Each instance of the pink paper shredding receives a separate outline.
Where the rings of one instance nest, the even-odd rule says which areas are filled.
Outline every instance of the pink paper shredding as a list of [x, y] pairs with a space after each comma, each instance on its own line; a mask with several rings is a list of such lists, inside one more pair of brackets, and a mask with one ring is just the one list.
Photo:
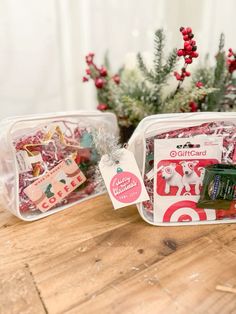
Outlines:
[[[14, 144], [16, 152], [26, 150], [28, 155], [34, 155], [41, 154], [43, 162], [33, 164], [33, 171], [24, 172], [19, 174], [19, 197], [20, 211], [23, 213], [30, 212], [38, 210], [34, 203], [30, 200], [24, 192], [25, 188], [30, 185], [42, 175], [51, 170], [63, 160], [68, 157], [73, 157], [78, 166], [84, 174], [87, 180], [79, 187], [71, 193], [59, 203], [58, 203], [52, 208], [56, 208], [66, 204], [70, 204], [87, 197], [95, 193], [96, 182], [94, 178], [96, 165], [98, 159], [98, 155], [93, 144], [92, 135], [90, 128], [78, 126], [78, 123], [65, 120], [51, 122], [46, 125], [40, 125], [39, 130], [35, 131], [27, 131], [25, 136], [17, 137], [15, 136], [13, 144]], [[57, 126], [61, 132], [52, 132], [52, 137], [48, 140], [44, 139], [52, 128], [54, 131]], [[29, 146], [33, 144], [35, 146]]]
[[[229, 164], [236, 164], [236, 152], [235, 148], [236, 142], [236, 126], [232, 123], [227, 123], [223, 121], [219, 122], [214, 122], [206, 123], [199, 125], [191, 127], [179, 129], [172, 131], [163, 133], [146, 139], [146, 160], [145, 171], [146, 175], [153, 167], [154, 157], [154, 139], [177, 138], [188, 138], [193, 137], [198, 135], [217, 136], [223, 136], [223, 147], [222, 162]], [[144, 214], [152, 220], [153, 214], [153, 204], [154, 200], [153, 187], [153, 180], [149, 180], [145, 174], [144, 179], [145, 185], [149, 194], [150, 200], [143, 203], [143, 208]], [[216, 219], [222, 219], [227, 218], [236, 219], [236, 210], [216, 210]]]

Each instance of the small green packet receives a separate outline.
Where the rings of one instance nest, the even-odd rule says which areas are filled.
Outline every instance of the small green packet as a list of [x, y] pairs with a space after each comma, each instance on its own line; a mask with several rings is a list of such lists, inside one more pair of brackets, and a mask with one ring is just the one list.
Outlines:
[[200, 198], [197, 204], [198, 208], [226, 209], [230, 209], [232, 202], [236, 200], [236, 166], [233, 165], [217, 164], [206, 166], [202, 189], [201, 191]]

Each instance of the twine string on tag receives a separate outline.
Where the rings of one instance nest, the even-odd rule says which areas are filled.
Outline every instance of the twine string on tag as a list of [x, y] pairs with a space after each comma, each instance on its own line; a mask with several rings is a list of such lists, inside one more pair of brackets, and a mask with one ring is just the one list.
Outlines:
[[121, 144], [119, 144], [119, 138], [105, 130], [104, 128], [100, 128], [93, 136], [94, 144], [99, 155], [102, 156], [102, 160], [104, 164], [111, 165], [118, 164], [121, 157], [122, 151], [120, 150], [121, 148]]
[[[99, 154], [104, 165], [108, 166], [112, 166], [117, 165], [115, 166], [119, 167], [120, 160], [122, 153], [121, 149], [121, 145], [119, 143], [119, 138], [110, 132], [104, 129], [105, 128], [99, 128], [93, 135], [93, 145], [94, 145], [97, 152]], [[96, 182], [96, 185], [95, 190], [100, 192], [106, 190], [105, 184], [98, 166], [97, 165], [94, 177], [94, 182]]]

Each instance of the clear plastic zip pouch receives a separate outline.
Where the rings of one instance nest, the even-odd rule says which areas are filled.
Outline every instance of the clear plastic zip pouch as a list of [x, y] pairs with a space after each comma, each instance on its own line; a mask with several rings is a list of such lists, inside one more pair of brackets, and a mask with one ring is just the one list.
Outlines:
[[0, 126], [0, 195], [1, 205], [23, 220], [32, 221], [49, 215], [102, 193], [96, 185], [96, 180], [95, 176], [97, 163], [100, 157], [94, 142], [94, 134], [100, 130], [118, 135], [118, 129], [117, 120], [114, 114], [95, 111], [77, 111], [71, 112], [16, 117], [2, 120]]
[[[164, 114], [149, 116], [141, 121], [128, 143], [128, 147], [134, 154], [143, 178], [150, 200], [138, 204], [138, 210], [143, 219], [149, 223], [162, 226], [225, 223], [236, 222], [236, 185], [234, 179], [236, 163], [236, 112], [198, 112], [196, 113]], [[204, 209], [204, 204], [208, 204]], [[224, 204], [221, 209], [220, 204]]]

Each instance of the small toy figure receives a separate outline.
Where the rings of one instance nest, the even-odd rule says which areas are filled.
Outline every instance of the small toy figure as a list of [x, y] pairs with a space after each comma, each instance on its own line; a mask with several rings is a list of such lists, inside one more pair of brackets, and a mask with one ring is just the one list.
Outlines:
[[195, 194], [200, 194], [200, 190], [201, 180], [194, 168], [200, 162], [196, 160], [192, 160], [194, 161], [181, 161], [180, 164], [182, 166], [183, 172], [183, 184], [187, 192], [188, 192], [191, 190], [190, 185], [191, 184], [195, 185]]
[[175, 170], [177, 165], [176, 163], [171, 163], [167, 166], [164, 166], [161, 171], [162, 178], [165, 180], [165, 193], [168, 194], [170, 193], [170, 187], [173, 186], [178, 187], [178, 189], [176, 195], [181, 195], [182, 190], [184, 186], [183, 183], [182, 176]]

